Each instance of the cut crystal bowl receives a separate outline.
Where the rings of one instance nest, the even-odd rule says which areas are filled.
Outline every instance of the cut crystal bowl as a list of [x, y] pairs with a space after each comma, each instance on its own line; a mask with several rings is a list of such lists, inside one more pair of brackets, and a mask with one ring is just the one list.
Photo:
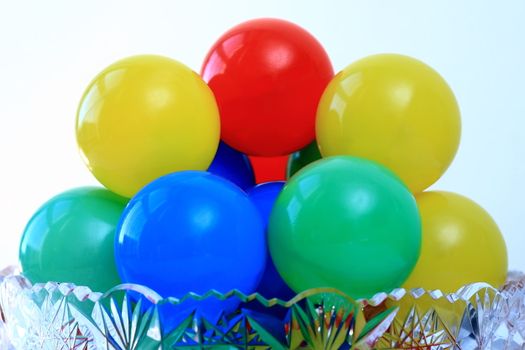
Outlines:
[[[246, 295], [236, 290], [226, 293], [211, 291], [203, 295], [189, 294], [181, 298], [163, 298], [145, 286], [122, 284], [105, 293], [92, 292], [89, 288], [66, 283], [31, 284], [25, 277], [12, 271], [4, 271], [5, 277], [0, 277], [0, 349], [119, 349], [392, 349], [525, 349], [525, 311], [523, 274], [512, 274], [504, 288], [497, 290], [486, 284], [480, 283], [464, 286], [455, 293], [445, 294], [437, 290], [433, 291], [396, 289], [390, 293], [381, 293], [368, 300], [353, 300], [338, 290], [325, 288], [308, 290], [287, 301], [266, 298], [257, 294]], [[211, 300], [225, 302], [236, 301], [239, 305], [234, 311], [209, 319], [192, 310], [178, 313], [175, 317], [165, 317], [170, 307], [176, 309], [185, 303], [193, 305]]]

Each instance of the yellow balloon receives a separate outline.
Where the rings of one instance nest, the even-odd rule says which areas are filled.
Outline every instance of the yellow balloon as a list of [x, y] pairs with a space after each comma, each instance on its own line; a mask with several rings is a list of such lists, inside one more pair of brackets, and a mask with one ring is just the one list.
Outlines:
[[213, 93], [202, 79], [188, 67], [170, 58], [152, 55], [144, 55], [131, 57], [118, 61], [105, 69], [90, 83], [82, 98], [77, 112], [76, 129], [77, 140], [84, 160], [95, 177], [110, 190], [123, 196], [130, 197], [148, 183], [161, 176], [172, 172], [184, 170], [207, 170], [214, 157], [218, 146], [220, 134], [220, 124], [219, 113]]
[[[415, 195], [422, 221], [422, 241], [421, 254], [415, 268], [403, 286], [407, 290], [414, 288], [422, 288], [429, 291], [439, 289], [445, 294], [456, 292], [464, 285], [477, 282], [486, 282], [498, 289], [505, 282], [507, 271], [507, 254], [505, 242], [497, 225], [486, 211], [470, 199], [454, 193], [438, 191], [429, 191]], [[460, 300], [452, 303], [445, 298], [434, 300], [427, 294], [417, 299], [409, 295], [404, 297], [400, 303], [388, 302], [388, 306], [400, 306], [399, 317], [406, 318], [414, 306], [420, 317], [432, 309], [436, 311], [442, 321], [449, 325], [459, 325], [467, 303]]]
[[488, 213], [473, 201], [465, 197], [454, 193], [437, 191], [430, 191], [415, 195], [422, 221], [422, 241], [421, 254], [415, 268], [402, 287], [409, 288], [421, 287], [425, 289], [439, 289], [444, 292], [454, 292], [463, 285], [478, 282], [486, 282], [497, 288], [501, 286], [505, 281], [507, 273], [507, 252], [504, 239], [497, 225]]
[[327, 87], [319, 103], [317, 114], [316, 134], [318, 145], [323, 156], [341, 155], [346, 154], [375, 160], [394, 171], [414, 193], [422, 191], [439, 179], [451, 163], [459, 146], [461, 127], [459, 108], [453, 93], [445, 81], [435, 70], [418, 60], [405, 56], [393, 54], [383, 54], [367, 57], [347, 66], [343, 71], [336, 75]]

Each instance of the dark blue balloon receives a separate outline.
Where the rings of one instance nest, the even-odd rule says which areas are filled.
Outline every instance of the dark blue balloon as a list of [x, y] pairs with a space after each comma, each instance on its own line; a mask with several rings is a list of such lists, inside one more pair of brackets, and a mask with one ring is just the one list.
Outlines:
[[[141, 190], [128, 204], [117, 228], [115, 247], [115, 258], [118, 271], [123, 282], [140, 284], [150, 287], [164, 297], [181, 297], [189, 292], [201, 294], [213, 289], [223, 293], [236, 288], [247, 294], [254, 292], [263, 273], [267, 255], [264, 226], [257, 209], [244, 192], [231, 182], [207, 172], [197, 171], [183, 171], [164, 176], [154, 181]], [[221, 311], [230, 312], [240, 304], [233, 297], [224, 303], [212, 297], [202, 302], [188, 301], [171, 311], [175, 314], [184, 315], [189, 310], [197, 309], [197, 313], [210, 320], [216, 318]]]
[[216, 155], [208, 170], [208, 171], [231, 181], [244, 190], [247, 190], [256, 184], [253, 170], [250, 162], [247, 156], [242, 153], [237, 151], [230, 147], [225, 143], [221, 141], [218, 148]]
[[[288, 287], [277, 271], [269, 253], [267, 250], [267, 257], [265, 270], [262, 278], [257, 290], [257, 292], [267, 298], [278, 298], [282, 300], [288, 300], [294, 297], [295, 293]], [[281, 181], [277, 181], [275, 182], [269, 182], [257, 185], [248, 191], [248, 196], [256, 206], [260, 213], [266, 228], [274, 204], [285, 183]]]

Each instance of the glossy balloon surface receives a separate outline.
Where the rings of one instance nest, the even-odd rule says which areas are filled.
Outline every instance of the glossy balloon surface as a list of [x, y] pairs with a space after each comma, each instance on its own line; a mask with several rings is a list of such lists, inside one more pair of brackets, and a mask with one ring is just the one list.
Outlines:
[[193, 71], [181, 63], [166, 57], [148, 55], [130, 57], [116, 62], [105, 69], [90, 83], [82, 97], [77, 114], [76, 130], [77, 140], [84, 160], [95, 177], [105, 186], [114, 192], [130, 198], [141, 188], [158, 177], [175, 171], [186, 170], [207, 170], [214, 157], [219, 143], [220, 125], [218, 110], [213, 94], [204, 81]]
[[255, 175], [255, 180], [257, 184], [276, 181], [281, 181], [286, 179], [286, 168], [288, 160], [288, 156], [264, 157], [250, 156], [249, 158], [253, 168]]
[[299, 26], [283, 20], [275, 19], [257, 19], [242, 23], [231, 29], [218, 39], [208, 53], [202, 67], [202, 77], [207, 82], [217, 98], [221, 116], [221, 138], [232, 147], [246, 154], [261, 156], [272, 156], [287, 155], [305, 146], [313, 140], [315, 135], [315, 113], [321, 94], [333, 75], [333, 70], [327, 54], [319, 42], [310, 34]]
[[379, 162], [396, 173], [414, 193], [424, 190], [440, 178], [453, 160], [459, 145], [461, 128], [460, 113], [454, 94], [443, 78], [429, 66], [415, 59], [406, 56], [390, 54], [384, 54], [367, 57], [351, 64], [335, 76], [326, 89], [320, 101], [317, 115], [316, 136], [322, 156], [345, 155], [358, 156]]
[[[115, 252], [118, 271], [123, 281], [146, 285], [166, 297], [171, 296], [180, 297], [190, 292], [202, 294], [212, 289], [222, 292], [238, 289], [245, 293], [253, 293], [257, 287], [265, 267], [266, 244], [263, 224], [259, 213], [244, 191], [229, 181], [206, 172], [192, 171], [183, 171], [161, 177], [148, 185], [132, 198], [123, 215], [118, 228]], [[196, 308], [207, 317], [214, 318], [223, 310], [232, 310], [237, 306], [235, 298], [224, 302], [211, 298], [201, 303], [187, 301], [181, 308]], [[176, 312], [184, 312], [179, 307]]]
[[317, 143], [314, 141], [304, 148], [290, 155], [288, 159], [287, 166], [287, 178], [289, 178], [301, 169], [307, 165], [313, 162], [322, 158]]
[[465, 197], [451, 192], [429, 191], [416, 196], [417, 203], [421, 214], [423, 234], [421, 256], [413, 272], [405, 283], [403, 287], [412, 288], [419, 287], [427, 289], [439, 289], [447, 293], [455, 291], [463, 285], [476, 282], [486, 282], [498, 288], [504, 284], [507, 274], [507, 252], [504, 239], [497, 225], [488, 213], [476, 203]]
[[33, 283], [45, 283], [50, 281], [74, 283], [78, 285], [90, 287], [93, 291], [104, 292], [121, 283], [115, 266], [114, 253], [115, 229], [128, 199], [118, 196], [105, 189], [93, 187], [86, 187], [71, 190], [57, 195], [44, 204], [33, 216], [24, 230], [20, 246], [20, 259], [24, 275], [28, 277]]
[[[296, 295], [287, 285], [277, 271], [269, 253], [268, 252], [265, 270], [258, 287], [257, 292], [267, 298], [278, 298], [282, 300], [288, 300], [294, 297]], [[281, 181], [277, 181], [275, 182], [269, 182], [257, 185], [248, 192], [248, 196], [257, 207], [266, 227], [275, 202], [285, 183]]]
[[401, 181], [390, 171], [379, 164], [362, 159], [344, 156], [321, 159], [309, 165], [290, 179], [277, 199], [270, 218], [268, 237], [270, 252], [278, 271], [291, 288], [297, 292], [316, 287], [334, 287], [357, 299], [371, 296], [378, 292], [389, 291], [402, 285], [415, 265], [419, 255], [421, 240], [421, 228], [418, 210], [413, 196]]
[[247, 156], [233, 149], [223, 142], [221, 142], [217, 151], [217, 153], [212, 163], [208, 169], [210, 173], [220, 176], [231, 181], [245, 191], [249, 189], [255, 185], [255, 179], [253, 170], [250, 161]]

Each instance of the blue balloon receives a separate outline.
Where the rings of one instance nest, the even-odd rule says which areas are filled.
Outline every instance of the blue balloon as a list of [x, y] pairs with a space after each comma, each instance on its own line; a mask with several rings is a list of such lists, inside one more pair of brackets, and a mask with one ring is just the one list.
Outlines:
[[[267, 249], [267, 255], [265, 271], [258, 287], [257, 292], [267, 298], [278, 298], [282, 300], [288, 300], [294, 297], [295, 293], [291, 290], [278, 273]], [[276, 181], [259, 184], [248, 191], [248, 196], [257, 207], [262, 218], [266, 229], [271, 212], [274, 204], [285, 183], [282, 181]]]
[[208, 170], [208, 171], [231, 181], [241, 188], [245, 191], [255, 185], [255, 179], [253, 170], [250, 162], [247, 156], [242, 153], [235, 150], [222, 141], [221, 140], [216, 155]]
[[[118, 273], [124, 282], [144, 285], [151, 288], [164, 297], [172, 296], [179, 298], [190, 292], [201, 294], [213, 289], [223, 293], [236, 289], [246, 293], [253, 293], [257, 287], [265, 267], [267, 253], [264, 226], [256, 207], [249, 199], [246, 193], [229, 181], [207, 172], [199, 171], [183, 171], [161, 177], [143, 188], [128, 204], [118, 225], [115, 244], [115, 256]], [[240, 303], [232, 297], [224, 303], [212, 297], [201, 302], [187, 301], [176, 308], [171, 307], [172, 316], [187, 314], [189, 310], [196, 309], [198, 314], [210, 320], [216, 319], [221, 312], [232, 312]]]

